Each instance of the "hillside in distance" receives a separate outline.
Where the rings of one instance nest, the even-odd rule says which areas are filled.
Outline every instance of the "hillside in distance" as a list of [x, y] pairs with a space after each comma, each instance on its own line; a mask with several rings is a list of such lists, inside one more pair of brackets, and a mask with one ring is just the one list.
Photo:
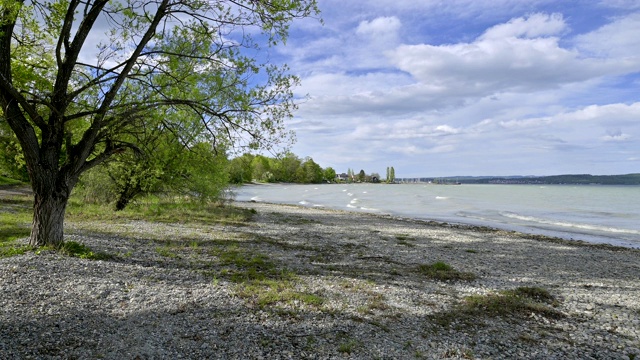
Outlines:
[[438, 178], [450, 182], [456, 182], [464, 184], [555, 184], [590, 185], [596, 184], [601, 185], [640, 185], [640, 173], [633, 174], [613, 175], [568, 174], [566, 175], [542, 176], [519, 176], [497, 177], [456, 177]]

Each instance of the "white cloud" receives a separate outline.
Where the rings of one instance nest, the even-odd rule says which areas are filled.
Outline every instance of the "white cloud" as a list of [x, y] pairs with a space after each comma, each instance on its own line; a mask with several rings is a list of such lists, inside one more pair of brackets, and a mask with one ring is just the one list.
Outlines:
[[451, 145], [446, 145], [431, 147], [424, 147], [412, 145], [406, 146], [398, 146], [396, 145], [389, 148], [389, 152], [412, 156], [415, 155], [441, 154], [448, 153], [455, 151], [455, 147]]
[[640, 13], [634, 13], [618, 19], [592, 32], [577, 36], [574, 43], [581, 52], [590, 56], [605, 58], [615, 58], [625, 60], [637, 69], [640, 62], [640, 28]]
[[341, 97], [374, 92], [396, 87], [410, 84], [410, 80], [406, 75], [399, 73], [366, 73], [358, 75], [353, 75], [342, 72], [334, 72], [330, 73], [321, 73], [313, 74], [305, 78], [300, 93], [309, 93], [312, 97], [319, 96], [330, 96]]
[[457, 87], [459, 91], [475, 96], [483, 96], [495, 92], [508, 90], [529, 91], [545, 88], [552, 88], [562, 83], [585, 80], [591, 76], [591, 66], [585, 63], [581, 64], [574, 61], [578, 54], [558, 47], [558, 40], [553, 38], [527, 39], [506, 38], [479, 41], [475, 43], [437, 46], [427, 45], [407, 45], [399, 47], [393, 55], [393, 60], [399, 68], [411, 74], [421, 83], [439, 85], [444, 88]]
[[606, 123], [611, 122], [617, 124], [636, 124], [638, 123], [637, 119], [640, 118], [640, 101], [632, 104], [610, 104], [601, 106], [599, 105], [591, 105], [571, 113], [565, 114], [560, 118], [570, 121], [598, 121]]
[[[620, 35], [612, 37], [614, 46], [624, 46], [626, 50], [618, 50], [618, 53], [636, 54], [634, 58], [625, 57], [593, 58], [574, 49], [563, 48], [560, 44], [560, 38], [555, 36], [566, 30], [566, 25], [561, 15], [535, 14], [527, 17], [512, 19], [508, 23], [497, 25], [487, 30], [473, 42], [441, 45], [420, 44], [399, 46], [389, 55], [392, 62], [400, 69], [409, 73], [420, 83], [440, 86], [443, 90], [453, 88], [458, 93], [482, 97], [496, 92], [507, 91], [528, 92], [556, 88], [564, 84], [587, 81], [607, 75], [617, 75], [640, 70], [640, 58], [636, 58], [640, 47], [640, 39], [636, 35], [640, 30], [640, 15], [637, 22], [628, 20], [609, 29], [604, 27], [580, 40], [583, 48], [606, 42], [603, 38], [614, 32], [619, 26], [627, 30]], [[607, 55], [615, 55], [611, 49]]]
[[501, 39], [513, 37], [520, 38], [527, 38], [531, 39], [541, 37], [557, 35], [566, 30], [567, 26], [561, 13], [549, 14], [536, 13], [525, 17], [515, 18], [504, 24], [497, 25], [487, 30], [480, 38], [480, 40]]
[[[576, 14], [553, 7], [564, 14], [531, 10], [547, 0], [523, 6], [523, 2], [503, 0], [495, 5], [502, 15], [491, 17], [493, 3], [461, 0], [421, 2], [398, 0], [393, 3], [373, 0], [366, 5], [349, 1], [341, 11], [352, 14], [351, 21], [343, 19], [341, 32], [332, 27], [328, 40], [319, 38], [304, 44], [314, 56], [300, 49], [303, 68], [312, 69], [303, 75], [301, 93], [309, 93], [310, 99], [301, 105], [296, 126], [300, 140], [294, 151], [334, 168], [363, 167], [368, 171], [381, 171], [390, 164], [403, 164], [417, 175], [486, 174], [496, 174], [495, 169], [510, 169], [508, 173], [545, 174], [576, 171], [598, 173], [621, 172], [629, 158], [638, 156], [628, 151], [640, 137], [640, 103], [629, 103], [631, 91], [620, 86], [634, 83], [634, 77], [623, 77], [640, 69], [640, 61], [633, 60], [640, 46], [635, 46], [636, 16], [627, 14], [620, 17], [600, 17], [600, 29], [574, 22]], [[433, 40], [439, 35], [419, 28], [429, 22], [428, 29], [442, 29], [446, 36]], [[446, 33], [451, 28], [466, 31], [461, 37]], [[626, 49], [606, 44], [607, 37]], [[576, 29], [592, 32], [575, 37]], [[481, 18], [478, 25], [467, 27], [465, 21], [474, 22]], [[468, 10], [466, 14], [454, 13], [453, 9]], [[378, 163], [385, 165], [377, 170], [370, 167]]]
[[640, 128], [640, 125], [637, 120], [640, 116], [640, 101], [632, 104], [591, 105], [572, 111], [557, 113], [543, 117], [520, 119], [500, 122], [500, 126], [507, 128], [525, 128], [548, 127], [557, 124], [568, 124], [572, 125], [581, 124], [597, 124], [601, 126], [616, 126], [625, 125]]
[[375, 19], [370, 21], [361, 21], [356, 30], [356, 34], [364, 36], [379, 37], [386, 37], [390, 35], [394, 37], [397, 36], [397, 33], [401, 26], [400, 20], [396, 17], [379, 17]]
[[380, 120], [372, 123], [366, 122], [359, 125], [354, 132], [354, 138], [365, 140], [379, 140], [383, 139], [392, 140], [425, 140], [429, 143], [437, 142], [444, 137], [461, 133], [463, 130], [447, 124], [431, 125], [429, 119], [411, 119], [409, 120], [401, 120], [393, 122], [384, 122]]

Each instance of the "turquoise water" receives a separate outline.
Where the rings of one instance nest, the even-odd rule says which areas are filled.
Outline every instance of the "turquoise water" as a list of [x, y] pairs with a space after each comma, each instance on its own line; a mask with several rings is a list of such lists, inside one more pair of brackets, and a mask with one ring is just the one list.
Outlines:
[[246, 185], [235, 190], [236, 200], [291, 204], [392, 215], [411, 218], [477, 225], [598, 243], [606, 243], [623, 246], [640, 248], [640, 187], [629, 186], [513, 185], [461, 185], [399, 184], [389, 185], [383, 184], [307, 185], [272, 184], [268, 185]]

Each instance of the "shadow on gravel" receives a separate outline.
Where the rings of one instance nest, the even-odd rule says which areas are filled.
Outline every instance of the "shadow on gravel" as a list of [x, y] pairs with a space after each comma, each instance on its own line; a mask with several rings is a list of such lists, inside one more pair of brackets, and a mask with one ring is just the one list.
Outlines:
[[[383, 358], [570, 358], [626, 356], [625, 349], [613, 350], [574, 340], [569, 334], [591, 328], [588, 320], [533, 310], [493, 314], [483, 302], [472, 308], [464, 307], [466, 295], [478, 291], [496, 292], [530, 285], [546, 289], [555, 298], [563, 288], [583, 284], [612, 283], [622, 278], [640, 275], [634, 262], [607, 263], [610, 251], [561, 243], [532, 241], [512, 233], [364, 216], [352, 223], [349, 216], [338, 213], [307, 216], [285, 213], [260, 215], [258, 226], [208, 228], [200, 234], [195, 228], [185, 229], [185, 235], [164, 238], [158, 235], [148, 239], [110, 231], [67, 235], [71, 240], [85, 243], [91, 249], [113, 255], [111, 259], [100, 261], [73, 259], [73, 267], [57, 268], [58, 254], [45, 254], [33, 264], [19, 257], [17, 270], [10, 270], [15, 263], [0, 262], [3, 285], [2, 302], [14, 304], [0, 315], [0, 353], [8, 357], [63, 358], [146, 359], [183, 357], [221, 359], [270, 358], [349, 358], [360, 359]], [[472, 281], [436, 281], [419, 272], [421, 265], [442, 262], [478, 278]], [[14, 285], [34, 265], [39, 272], [28, 290]], [[613, 344], [630, 340], [616, 331], [598, 330], [592, 334], [609, 338]], [[639, 252], [623, 251], [619, 254], [637, 262]], [[615, 267], [615, 271], [600, 271], [592, 265]], [[620, 308], [616, 310], [632, 315], [639, 309]], [[557, 298], [561, 310], [563, 299]]]

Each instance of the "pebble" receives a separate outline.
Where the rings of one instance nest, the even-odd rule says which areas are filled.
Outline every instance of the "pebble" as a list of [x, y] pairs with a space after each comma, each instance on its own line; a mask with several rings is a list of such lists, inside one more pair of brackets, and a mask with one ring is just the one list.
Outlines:
[[[53, 252], [32, 253], [0, 259], [0, 358], [45, 359], [86, 358], [117, 359], [207, 358], [216, 359], [369, 359], [373, 358], [482, 359], [620, 359], [640, 357], [640, 251], [579, 244], [553, 239], [536, 239], [514, 233], [345, 212], [258, 203], [238, 203], [258, 210], [254, 221], [245, 226], [210, 224], [175, 224], [128, 221], [106, 224], [98, 223], [66, 224], [66, 240], [81, 242], [95, 251], [118, 255], [112, 260], [92, 261], [59, 255]], [[215, 249], [230, 249], [264, 255], [280, 269], [286, 269], [296, 276], [294, 289], [324, 298], [323, 305], [308, 305], [301, 301], [258, 306], [255, 299], [239, 297], [239, 285], [231, 280], [227, 272], [237, 270], [230, 265], [222, 265]], [[560, 301], [557, 308], [564, 316], [555, 318], [540, 314], [500, 317], [482, 314], [470, 321], [459, 309], [466, 296], [490, 294], [522, 286], [545, 288]], [[478, 279], [470, 282], [437, 282], [417, 272], [418, 265], [443, 261], [462, 271], [478, 274]], [[455, 319], [448, 327], [434, 320], [447, 313]], [[161, 255], [163, 247], [178, 254], [174, 257]], [[401, 244], [395, 240], [400, 233], [407, 240]], [[600, 264], [616, 264], [615, 271]], [[188, 245], [198, 240], [198, 247]]]

